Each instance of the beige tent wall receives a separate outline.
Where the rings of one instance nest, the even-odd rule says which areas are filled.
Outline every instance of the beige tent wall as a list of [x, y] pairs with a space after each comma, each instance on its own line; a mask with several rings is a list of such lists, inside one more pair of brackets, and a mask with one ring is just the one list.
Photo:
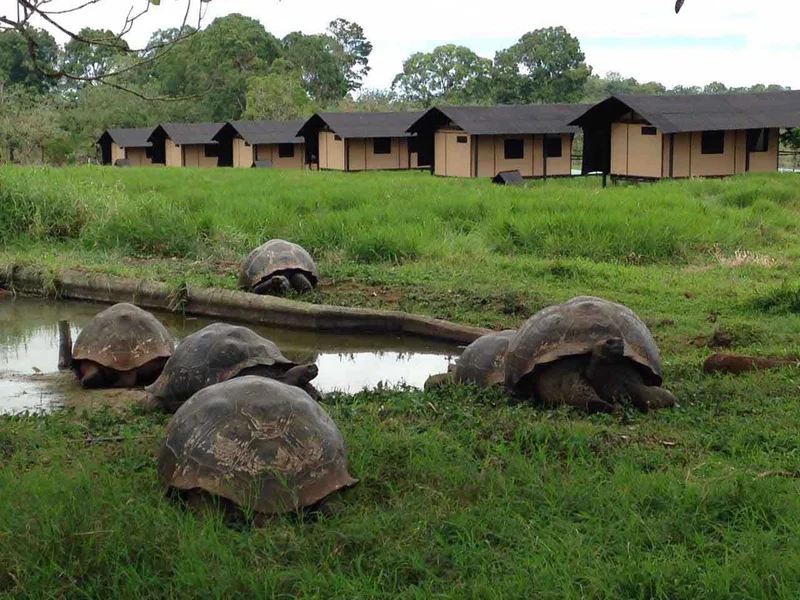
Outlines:
[[281, 158], [279, 155], [279, 144], [260, 144], [256, 146], [256, 153], [255, 155], [258, 160], [270, 160], [274, 168], [285, 169], [302, 169], [304, 166], [304, 161], [305, 153], [304, 144], [298, 143], [294, 145], [294, 156]]
[[769, 130], [768, 151], [758, 153], [754, 152], [750, 153], [749, 172], [773, 172], [777, 170], [779, 145], [779, 136], [780, 132], [778, 128]]
[[720, 154], [702, 154], [702, 132], [693, 132], [691, 135], [691, 176], [717, 176], [730, 175], [735, 172], [735, 163], [736, 157], [735, 144], [736, 132], [732, 131], [725, 132], [724, 147], [724, 153]]
[[671, 135], [667, 134], [662, 136], [662, 166], [661, 170], [662, 174], [662, 177], [670, 177], [670, 147]]
[[747, 169], [747, 134], [746, 130], [739, 130], [734, 132], [735, 154], [735, 174], [745, 173]]
[[[673, 162], [673, 177], [680, 178], [690, 176], [691, 154], [691, 137], [689, 133], [675, 133], [674, 137]], [[669, 169], [665, 173], [669, 175]]]
[[174, 166], [178, 167], [183, 166], [182, 152], [181, 147], [177, 145], [169, 139], [165, 139], [165, 162], [166, 166]]
[[345, 170], [344, 140], [335, 140], [335, 133], [328, 131], [319, 131], [319, 168], [324, 169]]
[[662, 167], [663, 135], [659, 129], [655, 135], [642, 135], [642, 127], [648, 125], [636, 124], [629, 124], [627, 141], [628, 149], [628, 175], [638, 177], [653, 177], [658, 178], [662, 177]]
[[610, 173], [613, 175], [628, 175], [628, 124], [615, 122], [611, 124], [611, 158]]
[[233, 166], [236, 168], [248, 168], [252, 167], [254, 159], [254, 148], [243, 139], [239, 137], [233, 137]]
[[124, 148], [119, 147], [116, 143], [112, 141], [111, 146], [111, 165], [115, 164], [116, 160], [125, 158], [125, 152]]
[[152, 166], [152, 160], [147, 157], [146, 148], [134, 147], [125, 149], [126, 156], [130, 161], [132, 166]]
[[495, 136], [483, 135], [474, 137], [477, 148], [477, 177], [494, 177], [498, 171], [495, 159], [495, 147], [496, 145]]
[[411, 158], [409, 153], [408, 138], [396, 138], [398, 146], [398, 169], [407, 169], [411, 168]]
[[[410, 160], [409, 167], [410, 169], [414, 169], [419, 168], [419, 164], [418, 153], [416, 152], [412, 152], [408, 155]], [[408, 144], [407, 140], [405, 144]]]
[[368, 169], [367, 160], [367, 149], [366, 151], [367, 140], [360, 138], [351, 138], [346, 141], [346, 146], [348, 153], [348, 160], [346, 163], [347, 170], [352, 171], [362, 171]]
[[[572, 136], [569, 134], [561, 134], [562, 144], [562, 157], [547, 157], [547, 175], [571, 175], [572, 171]], [[543, 136], [535, 136], [539, 139], [540, 153], [544, 151], [541, 149], [543, 142]], [[542, 153], [537, 156], [541, 157]]]
[[[472, 151], [474, 138], [462, 131], [439, 130], [435, 134], [435, 168], [434, 172], [436, 175], [456, 177], [471, 177], [473, 164]], [[466, 137], [466, 143], [460, 143], [456, 140], [461, 136]]]
[[[494, 141], [495, 167], [495, 173], [491, 174], [492, 178], [496, 173], [501, 171], [518, 170], [523, 177], [529, 177], [534, 175], [533, 168], [535, 160], [533, 139], [533, 135], [499, 135], [497, 136], [492, 136]], [[505, 158], [505, 139], [523, 139], [523, 158], [519, 159], [509, 159]], [[478, 160], [478, 165], [480, 169], [480, 154]], [[541, 162], [541, 152], [539, 155], [539, 162]]]
[[193, 145], [184, 145], [183, 150], [184, 166], [189, 167], [216, 167], [218, 163], [218, 159], [215, 157], [205, 157], [205, 145], [201, 144]]

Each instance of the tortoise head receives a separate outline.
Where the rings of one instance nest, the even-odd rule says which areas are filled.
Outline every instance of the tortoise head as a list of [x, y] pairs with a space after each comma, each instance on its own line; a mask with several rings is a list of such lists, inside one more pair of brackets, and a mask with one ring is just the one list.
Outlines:
[[625, 344], [623, 339], [619, 337], [613, 337], [597, 342], [593, 347], [593, 355], [598, 358], [602, 359], [609, 362], [615, 362], [623, 359], [625, 354]]

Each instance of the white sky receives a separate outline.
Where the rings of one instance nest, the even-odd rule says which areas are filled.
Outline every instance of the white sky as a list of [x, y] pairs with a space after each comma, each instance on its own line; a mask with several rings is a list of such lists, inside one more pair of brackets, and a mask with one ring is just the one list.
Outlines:
[[[667, 85], [702, 85], [717, 79], [730, 86], [776, 83], [800, 89], [800, 32], [800, 0], [687, 0], [679, 16], [674, 14], [674, 0], [562, 0], [558, 2], [539, 0], [495, 0], [489, 3], [466, 0], [405, 0], [395, 3], [371, 0], [211, 0], [205, 24], [217, 17], [236, 12], [259, 19], [278, 38], [291, 31], [322, 32], [329, 21], [339, 16], [361, 24], [374, 47], [370, 62], [373, 69], [366, 83], [367, 87], [388, 87], [407, 56], [416, 51], [427, 51], [442, 43], [464, 44], [487, 58], [516, 41], [523, 33], [542, 27], [561, 25], [578, 37], [595, 74], [614, 70], [642, 81], [656, 80]], [[119, 29], [132, 3], [141, 8], [146, 0], [103, 0], [66, 20], [75, 29], [85, 26]], [[143, 45], [153, 30], [179, 24], [187, 0], [162, 0], [126, 39], [133, 44]], [[0, 0], [0, 15], [13, 11], [14, 0]], [[72, 6], [80, 0], [53, 0], [51, 7]]]

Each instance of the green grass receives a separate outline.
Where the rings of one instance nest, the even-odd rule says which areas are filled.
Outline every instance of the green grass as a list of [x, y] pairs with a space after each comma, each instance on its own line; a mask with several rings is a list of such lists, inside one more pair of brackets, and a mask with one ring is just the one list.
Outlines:
[[[0, 595], [31, 597], [206, 597], [703, 598], [800, 598], [800, 372], [791, 368], [740, 377], [705, 377], [699, 367], [711, 350], [702, 344], [719, 328], [731, 335], [733, 351], [800, 357], [800, 179], [793, 175], [753, 176], [600, 189], [596, 180], [532, 182], [524, 189], [493, 187], [486, 182], [443, 180], [419, 173], [350, 174], [75, 168], [49, 171], [0, 167], [0, 262], [67, 268], [234, 288], [237, 262], [255, 245], [273, 236], [302, 242], [318, 259], [323, 281], [311, 301], [404, 309], [496, 328], [518, 325], [539, 307], [580, 294], [594, 294], [626, 303], [648, 322], [663, 352], [665, 383], [681, 401], [675, 409], [654, 414], [592, 417], [512, 403], [499, 393], [466, 389], [386, 390], [328, 397], [325, 404], [345, 435], [352, 472], [362, 483], [341, 496], [331, 516], [277, 519], [262, 529], [229, 529], [214, 515], [197, 518], [161, 495], [153, 467], [166, 418], [107, 411], [0, 419]], [[84, 438], [120, 436], [130, 441], [88, 445]]]

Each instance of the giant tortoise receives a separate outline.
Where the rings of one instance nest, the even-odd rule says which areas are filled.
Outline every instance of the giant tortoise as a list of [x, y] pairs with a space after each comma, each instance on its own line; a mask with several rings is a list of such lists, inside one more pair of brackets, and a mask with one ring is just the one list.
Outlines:
[[310, 385], [310, 381], [319, 374], [316, 364], [299, 365], [285, 357], [274, 343], [247, 328], [223, 323], [214, 323], [188, 336], [181, 341], [158, 379], [145, 389], [151, 394], [151, 402], [170, 412], [174, 412], [195, 393], [208, 386], [241, 376], [257, 375], [282, 381], [288, 384], [306, 388], [313, 396], [318, 394]]
[[245, 376], [207, 387], [196, 394], [179, 409], [170, 421], [160, 450], [157, 467], [160, 480], [167, 490], [190, 494], [199, 492], [228, 501], [256, 517], [313, 508], [330, 495], [357, 482], [348, 471], [343, 437], [335, 423], [322, 407], [299, 388], [263, 377]]
[[309, 291], [317, 284], [318, 278], [317, 268], [310, 254], [299, 245], [280, 239], [273, 239], [255, 249], [245, 258], [240, 267], [238, 283], [241, 289], [259, 294], [279, 294], [294, 291], [300, 293]]
[[478, 386], [490, 386], [504, 383], [504, 364], [507, 348], [510, 342], [516, 334], [516, 330], [505, 330], [498, 332], [494, 332], [480, 337], [466, 347], [448, 373], [432, 375], [425, 383], [425, 389], [431, 389], [447, 383], [471, 384]]
[[173, 339], [165, 327], [150, 313], [130, 303], [118, 303], [95, 315], [79, 333], [73, 348], [67, 343], [62, 345], [62, 352], [67, 353], [59, 361], [66, 367], [72, 368], [85, 388], [114, 387], [128, 387], [151, 384], [159, 375], [175, 347]]
[[673, 406], [676, 400], [670, 392], [660, 387], [662, 380], [661, 361], [658, 348], [648, 328], [628, 307], [596, 297], [580, 296], [561, 304], [542, 309], [526, 322], [509, 345], [505, 362], [505, 385], [508, 390], [520, 397], [535, 397], [548, 406], [567, 404], [592, 412], [611, 412], [616, 404], [629, 401], [639, 410]]

